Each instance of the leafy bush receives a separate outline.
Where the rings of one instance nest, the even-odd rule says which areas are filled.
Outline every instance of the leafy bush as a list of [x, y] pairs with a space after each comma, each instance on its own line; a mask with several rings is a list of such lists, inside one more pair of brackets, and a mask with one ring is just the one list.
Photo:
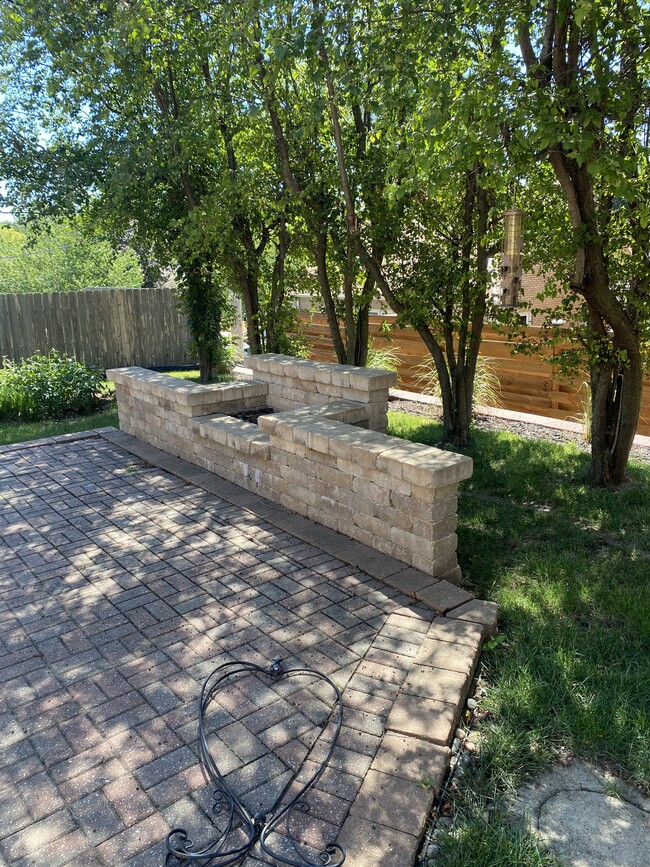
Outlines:
[[36, 421], [52, 418], [58, 418], [68, 414], [90, 412], [100, 405], [105, 389], [105, 382], [103, 372], [68, 357], [62, 356], [53, 350], [48, 355], [36, 354], [17, 364], [5, 358], [0, 376], [0, 419], [17, 419], [27, 421]]

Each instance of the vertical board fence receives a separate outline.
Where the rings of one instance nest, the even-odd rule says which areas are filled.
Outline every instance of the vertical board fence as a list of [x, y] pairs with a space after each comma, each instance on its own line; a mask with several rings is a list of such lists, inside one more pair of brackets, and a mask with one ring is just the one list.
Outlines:
[[0, 355], [16, 362], [37, 352], [46, 353], [52, 349], [80, 360], [107, 368], [133, 365], [155, 367], [190, 364], [193, 360], [188, 349], [189, 334], [184, 316], [178, 311], [174, 292], [168, 288], [131, 289], [123, 288], [94, 288], [77, 292], [18, 294], [0, 294]]
[[[570, 383], [560, 376], [559, 366], [542, 358], [513, 354], [506, 337], [487, 326], [483, 332], [480, 354], [489, 360], [500, 383], [500, 406], [505, 409], [567, 420], [578, 420], [582, 412], [586, 389], [581, 378]], [[387, 320], [392, 324], [393, 317], [370, 316], [370, 332], [374, 346], [378, 348], [390, 348], [399, 359], [399, 387], [413, 391], [422, 391], [418, 366], [430, 356], [421, 338], [412, 328], [391, 328], [391, 341], [380, 330], [382, 323]], [[315, 360], [332, 361], [336, 359], [325, 315], [316, 314], [299, 314], [310, 345], [310, 357]], [[641, 413], [637, 433], [650, 436], [650, 380], [646, 379], [643, 387]], [[550, 359], [557, 356], [562, 347], [544, 349], [543, 355]], [[539, 334], [541, 328], [529, 327], [531, 334]]]

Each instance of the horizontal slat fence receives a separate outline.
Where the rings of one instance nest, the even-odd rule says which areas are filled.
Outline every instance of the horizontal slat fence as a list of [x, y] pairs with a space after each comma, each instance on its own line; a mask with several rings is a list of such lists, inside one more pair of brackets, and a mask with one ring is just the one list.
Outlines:
[[108, 368], [135, 365], [146, 367], [157, 367], [189, 364], [192, 360], [188, 348], [189, 334], [184, 316], [178, 311], [174, 292], [168, 288], [129, 289], [123, 288], [93, 288], [78, 292], [19, 294], [0, 294], [0, 354], [16, 362], [37, 352], [46, 353], [52, 349], [86, 362]]
[[[500, 383], [500, 404], [505, 409], [567, 420], [576, 420], [580, 415], [585, 392], [581, 379], [570, 383], [560, 377], [558, 366], [536, 357], [513, 355], [504, 335], [486, 326], [483, 332], [480, 354], [490, 359]], [[370, 327], [373, 343], [377, 348], [390, 347], [400, 360], [399, 376], [401, 388], [413, 391], [420, 391], [417, 366], [430, 356], [420, 337], [413, 328], [391, 328], [392, 342], [379, 330], [384, 320], [395, 321], [390, 317], [370, 316]], [[326, 318], [320, 314], [302, 314], [301, 318], [311, 347], [311, 357], [316, 360], [335, 361], [336, 357], [333, 349]], [[637, 430], [640, 435], [650, 435], [650, 380], [646, 378], [643, 389], [640, 421]], [[544, 349], [546, 357], [554, 357], [560, 352], [561, 347]], [[530, 327], [532, 335], [540, 333], [540, 328]]]

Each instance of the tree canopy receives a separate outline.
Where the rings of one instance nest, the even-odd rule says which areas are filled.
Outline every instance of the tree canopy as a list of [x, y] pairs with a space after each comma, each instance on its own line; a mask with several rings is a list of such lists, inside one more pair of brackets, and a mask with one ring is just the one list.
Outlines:
[[137, 288], [143, 285], [143, 273], [136, 252], [131, 248], [115, 251], [109, 242], [91, 239], [72, 223], [59, 223], [50, 225], [47, 231], [34, 232], [14, 223], [0, 223], [0, 293], [57, 292], [81, 290], [91, 286], [101, 286]]
[[366, 363], [370, 301], [379, 291], [404, 323], [414, 325], [430, 352], [441, 384], [445, 437], [463, 445], [469, 433], [476, 362], [484, 318], [506, 316], [491, 306], [489, 261], [499, 247], [502, 212], [517, 202], [531, 211], [538, 234], [527, 243], [541, 269], [562, 276], [565, 304], [582, 310], [574, 324], [592, 379], [594, 479], [621, 482], [638, 417], [642, 370], [647, 355], [650, 204], [648, 185], [648, 10], [643, 0], [461, 0], [425, 6], [409, 0], [381, 3], [345, 0], [243, 0], [216, 4], [195, 0], [84, 3], [79, 0], [37, 0], [3, 5], [0, 71], [5, 90], [0, 134], [10, 198], [21, 214], [32, 217], [84, 213], [117, 242], [127, 232], [162, 263], [175, 264], [204, 376], [219, 363], [221, 331], [229, 316], [227, 290], [236, 291], [245, 303], [250, 351], [291, 350], [289, 293], [298, 281], [317, 284], [339, 362]]

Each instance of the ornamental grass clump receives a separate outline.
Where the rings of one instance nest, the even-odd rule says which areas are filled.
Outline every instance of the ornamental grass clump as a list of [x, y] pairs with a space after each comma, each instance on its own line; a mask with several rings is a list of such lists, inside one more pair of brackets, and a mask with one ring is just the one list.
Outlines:
[[75, 413], [88, 413], [98, 408], [106, 398], [106, 383], [103, 371], [62, 355], [53, 350], [47, 355], [36, 354], [16, 364], [5, 357], [0, 375], [0, 419], [10, 420], [35, 421], [58, 418]]

